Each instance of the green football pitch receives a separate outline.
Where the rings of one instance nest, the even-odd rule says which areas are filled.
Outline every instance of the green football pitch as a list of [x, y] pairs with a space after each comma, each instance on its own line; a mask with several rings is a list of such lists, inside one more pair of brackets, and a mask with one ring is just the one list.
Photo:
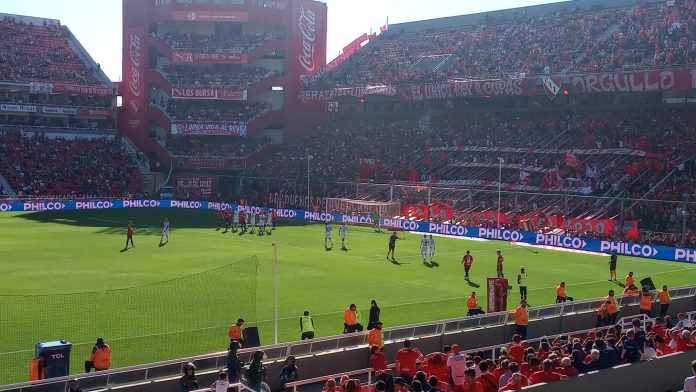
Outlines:
[[[366, 324], [370, 299], [378, 300], [385, 327], [465, 316], [465, 298], [475, 289], [480, 303], [485, 307], [485, 279], [495, 274], [496, 250], [504, 252], [506, 276], [515, 276], [522, 264], [528, 271], [529, 302], [533, 307], [554, 302], [557, 283], [567, 281], [568, 293], [577, 300], [602, 296], [610, 289], [622, 289], [608, 280], [608, 257], [519, 246], [503, 242], [436, 237], [436, 266], [424, 266], [419, 253], [420, 235], [399, 233], [406, 240], [397, 242], [395, 263], [385, 259], [389, 234], [362, 227], [349, 227], [346, 252], [341, 250], [337, 224], [334, 228], [334, 250], [324, 250], [324, 225], [281, 222], [271, 236], [241, 235], [216, 231], [214, 213], [209, 211], [136, 209], [91, 211], [15, 213], [0, 214], [0, 329], [4, 336], [0, 338], [0, 383], [25, 381], [35, 342], [63, 339], [73, 342], [72, 373], [79, 372], [96, 337], [103, 336], [113, 348], [113, 367], [191, 356], [226, 349], [228, 324], [241, 317], [259, 328], [262, 344], [273, 344], [273, 241], [279, 242], [279, 341], [299, 340], [299, 316], [308, 309], [314, 317], [317, 338], [342, 333], [342, 311], [351, 303], [357, 303]], [[639, 280], [649, 275], [657, 285], [679, 286], [696, 282], [696, 265], [620, 256], [618, 264], [619, 281], [631, 270]], [[136, 247], [122, 253], [127, 221], [134, 220]], [[470, 284], [463, 279], [462, 255], [468, 248], [474, 257]], [[159, 247], [162, 220], [167, 215], [171, 221], [170, 242]], [[508, 306], [514, 307], [519, 294], [514, 286]], [[107, 297], [100, 294], [113, 289], [119, 295]], [[91, 324], [94, 319], [108, 319], [108, 324]], [[259, 263], [257, 271], [249, 259], [255, 256]], [[101, 325], [102, 330], [88, 330], [89, 325]], [[230, 304], [218, 300], [223, 291]], [[234, 307], [235, 301], [247, 303], [246, 307]], [[160, 287], [154, 292], [136, 287]]]

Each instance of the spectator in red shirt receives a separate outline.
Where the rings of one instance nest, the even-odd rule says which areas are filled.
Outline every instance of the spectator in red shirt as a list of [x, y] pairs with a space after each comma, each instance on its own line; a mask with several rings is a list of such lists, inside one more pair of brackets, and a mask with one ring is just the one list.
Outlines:
[[561, 359], [561, 366], [556, 368], [555, 371], [556, 372], [565, 376], [569, 377], [573, 377], [578, 375], [579, 374], [578, 370], [574, 367], [572, 365], [572, 361], [570, 357], [565, 357]]
[[500, 392], [509, 391], [514, 391], [519, 390], [529, 385], [528, 379], [518, 372], [514, 372], [512, 376], [508, 383], [499, 390]]
[[691, 331], [687, 330], [682, 330], [681, 333], [677, 333], [674, 339], [676, 343], [676, 347], [674, 351], [683, 351], [690, 350], [696, 348], [696, 344], [691, 338]]
[[489, 372], [489, 364], [485, 361], [481, 361], [483, 362], [479, 363], [480, 375], [475, 380], [482, 385], [483, 392], [498, 392], [498, 381], [494, 375]]
[[335, 379], [331, 378], [326, 381], [325, 387], [322, 390], [322, 392], [344, 392], [344, 389], [340, 386], [337, 385]]
[[421, 352], [416, 348], [411, 348], [412, 342], [406, 339], [403, 343], [403, 348], [397, 352], [396, 365], [397, 374], [406, 380], [410, 383], [415, 375], [417, 370], [417, 362], [422, 362], [424, 358]]
[[461, 392], [484, 392], [483, 386], [480, 382], [476, 381], [476, 372], [474, 368], [470, 368], [465, 370], [464, 374], [465, 376], [465, 382], [462, 387]]
[[386, 357], [383, 352], [379, 346], [371, 346], [371, 353], [370, 362], [372, 367], [375, 372], [385, 370], [387, 369], [387, 362]]
[[449, 372], [447, 366], [447, 357], [444, 353], [437, 352], [427, 355], [424, 361], [421, 365], [421, 369], [427, 373], [428, 377], [433, 376], [437, 377], [439, 381], [440, 380], [448, 380]]
[[508, 350], [507, 350], [510, 360], [519, 364], [520, 364], [524, 361], [524, 357], [525, 349], [521, 342], [521, 335], [515, 334], [512, 339], [512, 343], [508, 346]]
[[542, 366], [542, 370], [534, 373], [532, 375], [530, 378], [530, 382], [533, 384], [541, 383], [545, 383], [563, 380], [567, 380], [569, 378], [561, 374], [553, 371], [553, 365], [552, 361], [547, 359], [543, 361]]

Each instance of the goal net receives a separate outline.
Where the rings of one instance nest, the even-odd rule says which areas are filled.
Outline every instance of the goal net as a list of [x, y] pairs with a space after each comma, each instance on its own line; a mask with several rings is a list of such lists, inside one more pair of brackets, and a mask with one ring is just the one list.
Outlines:
[[392, 218], [401, 215], [401, 204], [398, 202], [381, 202], [339, 198], [326, 198], [326, 212], [335, 212], [347, 215], [368, 215], [373, 216], [377, 215], [382, 218]]

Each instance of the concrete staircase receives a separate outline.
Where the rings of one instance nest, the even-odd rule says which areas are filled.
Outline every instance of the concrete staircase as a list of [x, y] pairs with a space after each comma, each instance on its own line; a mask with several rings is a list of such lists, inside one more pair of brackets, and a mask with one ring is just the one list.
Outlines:
[[18, 194], [14, 191], [6, 179], [0, 173], [0, 187], [2, 190], [2, 192], [0, 192], [0, 199], [3, 198], [18, 198]]

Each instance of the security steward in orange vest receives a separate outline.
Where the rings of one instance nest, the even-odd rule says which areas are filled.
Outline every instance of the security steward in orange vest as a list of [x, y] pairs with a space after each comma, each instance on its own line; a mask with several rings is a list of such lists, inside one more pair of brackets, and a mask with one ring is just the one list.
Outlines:
[[103, 338], [98, 338], [94, 347], [93, 348], [89, 358], [89, 362], [90, 362], [95, 371], [99, 371], [108, 370], [111, 366], [111, 348], [105, 343]]
[[522, 339], [526, 339], [527, 333], [528, 319], [528, 315], [527, 304], [525, 300], [521, 300], [520, 305], [514, 310], [513, 314], [515, 321], [515, 334], [520, 335]]
[[368, 345], [371, 349], [371, 347], [376, 346], [381, 348], [383, 345], [383, 340], [382, 331], [383, 323], [380, 321], [376, 321], [375, 328], [371, 329], [368, 335]]
[[660, 303], [660, 317], [664, 318], [667, 314], [667, 312], [671, 302], [671, 300], [667, 286], [665, 285], [659, 293], [658, 291], [658, 299]]
[[235, 324], [233, 324], [229, 327], [228, 334], [231, 344], [236, 342], [240, 348], [244, 347], [243, 335], [242, 326], [245, 321], [240, 317]]
[[484, 314], [483, 310], [478, 306], [477, 302], [476, 293], [471, 291], [471, 295], [467, 298], [467, 307], [468, 311], [467, 315], [472, 316], [480, 314]]
[[565, 288], [566, 286], [565, 282], [560, 282], [559, 286], [557, 286], [556, 291], [556, 303], [562, 303], [568, 301], [573, 301], [572, 297], [567, 296]]
[[33, 381], [42, 380], [46, 378], [48, 370], [48, 368], [45, 363], [45, 358], [44, 354], [40, 354], [31, 361], [30, 368], [29, 381]]
[[647, 286], [644, 286], [640, 294], [640, 314], [644, 314], [651, 318], [652, 303], [654, 302], [654, 297], [652, 293]]

